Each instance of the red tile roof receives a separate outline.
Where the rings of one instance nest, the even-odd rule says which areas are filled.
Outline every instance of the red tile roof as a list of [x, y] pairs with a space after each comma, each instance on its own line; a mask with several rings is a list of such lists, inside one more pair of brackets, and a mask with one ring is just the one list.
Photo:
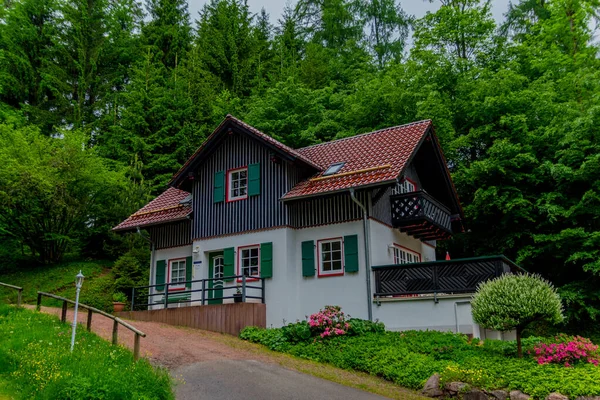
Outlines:
[[118, 231], [131, 230], [137, 227], [142, 227], [185, 219], [192, 211], [191, 205], [189, 202], [185, 204], [180, 204], [181, 201], [185, 199], [190, 195], [188, 192], [173, 188], [168, 189], [117, 226], [113, 230]]
[[310, 159], [324, 170], [334, 163], [345, 162], [343, 168], [337, 173], [326, 177], [322, 176], [322, 172], [310, 179], [301, 182], [284, 195], [283, 199], [289, 199], [315, 195], [347, 189], [354, 187], [384, 183], [393, 181], [401, 174], [415, 150], [432, 124], [430, 120], [425, 120], [334, 141], [298, 149], [298, 153]]

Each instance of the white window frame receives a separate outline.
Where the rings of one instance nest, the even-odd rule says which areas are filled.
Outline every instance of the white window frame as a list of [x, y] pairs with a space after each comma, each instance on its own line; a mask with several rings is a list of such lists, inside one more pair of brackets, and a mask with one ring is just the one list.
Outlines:
[[[318, 243], [318, 251], [319, 277], [324, 276], [335, 276], [344, 274], [344, 247], [343, 238], [334, 238], [319, 240]], [[332, 250], [332, 249], [326, 251], [322, 248], [324, 244], [331, 244], [334, 243], [339, 243], [339, 250]], [[329, 253], [333, 255], [333, 253], [337, 253], [339, 251], [339, 258], [336, 257], [326, 261], [324, 255], [325, 253]], [[325, 261], [331, 263], [332, 269], [328, 271], [324, 270], [324, 265]], [[333, 263], [339, 261], [340, 265], [340, 269], [333, 269]]]
[[[238, 275], [244, 275], [244, 269], [247, 269], [255, 267], [257, 271], [254, 275], [250, 274], [246, 275], [247, 280], [250, 279], [260, 279], [260, 245], [250, 245], [248, 246], [244, 246], [238, 247], [239, 262], [238, 263]], [[244, 265], [245, 260], [250, 260], [254, 258], [256, 258], [256, 266], [251, 265], [245, 266]], [[256, 255], [255, 257], [250, 254], [251, 250], [256, 250]], [[245, 252], [250, 252], [247, 256]], [[243, 280], [239, 279], [237, 280], [241, 282]]]
[[[248, 179], [249, 181], [248, 172], [248, 167], [236, 168], [238, 169], [229, 170], [227, 173], [227, 201], [233, 201], [245, 199], [248, 197]], [[241, 182], [244, 180], [238, 177], [239, 178], [234, 179], [234, 174], [242, 172], [244, 170], [246, 174], [245, 179], [245, 186], [239, 186], [235, 189], [245, 188], [245, 194], [241, 195], [234, 196], [234, 191], [233, 184], [234, 186], [234, 181]]]
[[392, 192], [393, 195], [400, 194], [409, 193], [417, 191], [417, 184], [413, 181], [407, 178], [403, 178], [402, 182], [398, 183], [393, 187]]
[[409, 249], [400, 245], [393, 243], [393, 254], [394, 264], [405, 264], [416, 263], [421, 262], [421, 254], [415, 251]]
[[[169, 260], [169, 290], [174, 290], [186, 288], [185, 287], [187, 268], [187, 261], [184, 257], [179, 259], [175, 259]], [[173, 272], [175, 271], [174, 264], [177, 264], [178, 278], [177, 282], [173, 282]], [[181, 278], [180, 272], [181, 270], [181, 264], [183, 264], [183, 281], [179, 281]]]

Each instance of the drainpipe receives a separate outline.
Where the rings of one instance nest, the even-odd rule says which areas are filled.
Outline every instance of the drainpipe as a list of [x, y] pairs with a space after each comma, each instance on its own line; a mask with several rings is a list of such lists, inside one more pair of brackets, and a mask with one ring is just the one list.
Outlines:
[[367, 208], [363, 204], [359, 202], [355, 195], [355, 191], [354, 188], [350, 188], [350, 195], [352, 200], [362, 209], [363, 213], [364, 246], [365, 248], [365, 266], [366, 274], [367, 296], [368, 316], [368, 320], [371, 321], [373, 320], [372, 311], [372, 306], [371, 277], [370, 270], [371, 266], [370, 257], [370, 231], [368, 221], [368, 213]]

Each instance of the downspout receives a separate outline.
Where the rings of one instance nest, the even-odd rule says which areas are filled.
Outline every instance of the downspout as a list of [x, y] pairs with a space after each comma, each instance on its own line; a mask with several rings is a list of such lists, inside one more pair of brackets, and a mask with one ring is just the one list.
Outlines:
[[371, 266], [370, 247], [370, 232], [368, 218], [368, 213], [367, 208], [363, 204], [359, 202], [355, 195], [355, 191], [354, 188], [350, 188], [350, 195], [352, 200], [362, 209], [363, 213], [364, 246], [365, 248], [365, 270], [366, 274], [367, 296], [368, 316], [368, 320], [373, 321], [372, 308], [371, 276], [371, 272], [370, 270]]

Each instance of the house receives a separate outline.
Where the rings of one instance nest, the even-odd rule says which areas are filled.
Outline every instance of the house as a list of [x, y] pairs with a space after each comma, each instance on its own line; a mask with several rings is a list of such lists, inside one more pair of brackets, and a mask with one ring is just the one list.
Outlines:
[[472, 321], [469, 300], [478, 282], [519, 268], [502, 256], [484, 257], [464, 260], [436, 261], [436, 241], [446, 239], [462, 228], [462, 209], [431, 121], [420, 121], [294, 150], [229, 114], [173, 177], [167, 190], [115, 228], [119, 232], [146, 230], [152, 243], [148, 309], [233, 302], [235, 288], [243, 284], [245, 301], [266, 303], [266, 326], [279, 326], [306, 316], [329, 304], [339, 305], [353, 317], [383, 321], [389, 329], [435, 329], [460, 331], [478, 336], [485, 335]]

